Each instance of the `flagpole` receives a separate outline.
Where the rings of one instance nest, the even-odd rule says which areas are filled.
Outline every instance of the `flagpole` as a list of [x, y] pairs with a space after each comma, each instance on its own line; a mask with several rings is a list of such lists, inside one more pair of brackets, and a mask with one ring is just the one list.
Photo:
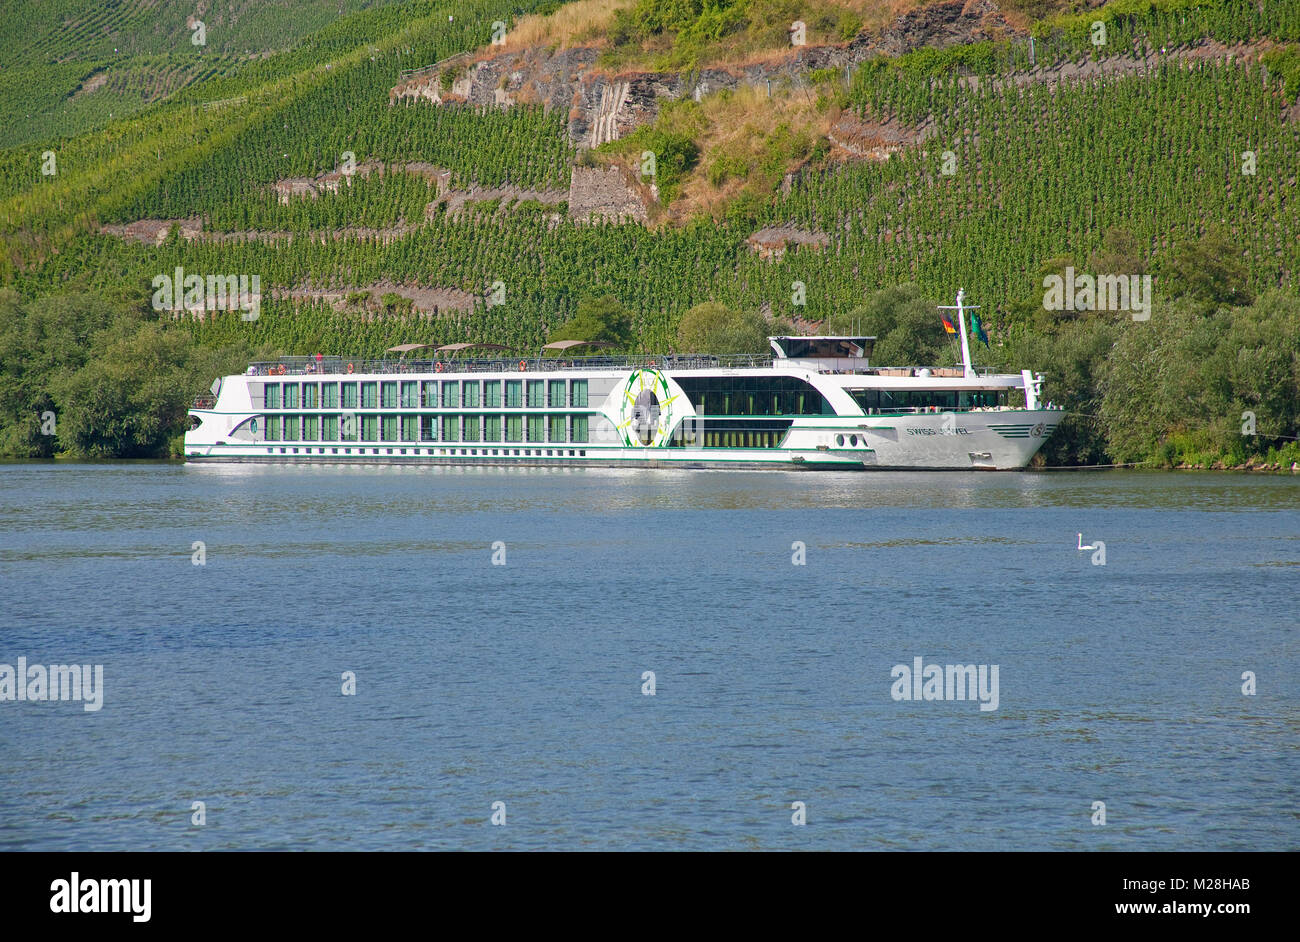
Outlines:
[[[964, 289], [959, 288], [955, 306], [940, 306], [940, 310], [956, 310], [958, 314], [961, 346], [964, 369], [964, 376], [968, 378], [974, 375], [971, 360], [964, 313], [967, 308], [964, 305]], [[976, 310], [979, 306], [973, 306], [968, 309]]]

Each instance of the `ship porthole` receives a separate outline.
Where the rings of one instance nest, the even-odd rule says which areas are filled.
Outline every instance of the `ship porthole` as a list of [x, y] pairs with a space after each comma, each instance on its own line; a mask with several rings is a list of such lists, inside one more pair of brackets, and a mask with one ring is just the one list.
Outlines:
[[835, 441], [836, 441], [836, 445], [842, 447], [844, 444], [844, 435], [837, 435]]

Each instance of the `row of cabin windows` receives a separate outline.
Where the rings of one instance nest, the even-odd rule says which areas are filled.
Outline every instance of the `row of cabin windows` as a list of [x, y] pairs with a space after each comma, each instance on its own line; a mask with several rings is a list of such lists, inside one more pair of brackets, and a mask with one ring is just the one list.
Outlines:
[[589, 439], [589, 415], [425, 415], [368, 415], [350, 416], [328, 415], [269, 415], [262, 418], [265, 441], [308, 441], [501, 442], [560, 442], [587, 443]]
[[848, 390], [854, 400], [866, 413], [923, 410], [960, 410], [985, 407], [1007, 406], [1008, 390], [984, 390], [962, 391], [865, 389]]
[[588, 381], [584, 379], [520, 380], [455, 380], [334, 382], [312, 383], [267, 383], [264, 387], [264, 409], [396, 408], [524, 408], [564, 408], [586, 408], [588, 404]]

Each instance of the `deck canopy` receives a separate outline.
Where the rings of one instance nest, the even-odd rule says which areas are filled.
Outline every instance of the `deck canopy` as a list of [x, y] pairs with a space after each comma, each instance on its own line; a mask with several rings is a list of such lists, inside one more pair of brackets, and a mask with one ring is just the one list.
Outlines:
[[413, 344], [404, 344], [388, 348], [385, 352], [397, 352], [402, 354], [431, 346], [430, 344], [411, 343]]
[[867, 358], [871, 356], [876, 338], [868, 336], [777, 336], [767, 338], [778, 358], [801, 359], [822, 359]]
[[453, 353], [457, 353], [472, 349], [481, 350], [506, 350], [510, 348], [502, 344], [488, 343], [477, 343], [464, 342], [444, 345], [436, 348], [437, 352]]
[[565, 351], [579, 346], [608, 347], [614, 346], [612, 342], [598, 341], [576, 340], [563, 340], [545, 344], [541, 349], [548, 350]]

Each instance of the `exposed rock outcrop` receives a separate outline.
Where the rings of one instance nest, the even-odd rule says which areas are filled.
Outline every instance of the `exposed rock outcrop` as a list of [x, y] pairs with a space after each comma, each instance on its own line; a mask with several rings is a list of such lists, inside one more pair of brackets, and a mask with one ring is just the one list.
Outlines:
[[644, 223], [648, 220], [647, 202], [641, 191], [629, 178], [627, 171], [618, 165], [605, 168], [574, 167], [569, 195], [569, 213], [575, 219], [581, 221], [607, 220], [614, 221], [633, 220]]
[[477, 62], [456, 64], [463, 69], [448, 90], [443, 88], [444, 67], [410, 74], [390, 91], [390, 103], [403, 98], [421, 98], [435, 103], [464, 102], [478, 106], [507, 106], [517, 103], [540, 104], [549, 109], [567, 109], [569, 138], [577, 146], [591, 147], [620, 138], [639, 125], [654, 120], [663, 101], [705, 95], [742, 86], [806, 86], [809, 69], [846, 68], [881, 54], [895, 56], [925, 46], [943, 47], [1002, 38], [1016, 33], [992, 0], [950, 0], [904, 14], [879, 35], [861, 35], [842, 45], [797, 47], [778, 60], [682, 73], [634, 72], [610, 74], [598, 68], [599, 49], [580, 47], [553, 50], [537, 47], [501, 53], [486, 53]]
[[751, 251], [755, 252], [762, 258], [772, 261], [779, 261], [791, 247], [801, 247], [806, 246], [818, 251], [830, 244], [830, 237], [824, 233], [805, 230], [793, 227], [772, 227], [758, 230], [746, 240]]
[[[436, 286], [403, 285], [387, 281], [381, 281], [364, 288], [314, 288], [301, 286], [290, 288], [277, 287], [270, 292], [274, 299], [290, 299], [298, 301], [313, 300], [326, 300], [336, 309], [343, 309], [347, 304], [347, 296], [360, 291], [366, 293], [372, 303], [379, 301], [384, 294], [393, 293], [411, 300], [413, 310], [430, 316], [449, 311], [469, 311], [480, 298], [469, 292], [459, 289]], [[371, 317], [383, 317], [382, 311], [369, 311]]]
[[203, 221], [197, 218], [167, 220], [153, 219], [139, 220], [124, 224], [112, 224], [102, 226], [100, 231], [106, 234], [117, 236], [126, 240], [157, 246], [164, 242], [174, 227], [179, 227], [182, 238], [188, 241], [203, 237]]

